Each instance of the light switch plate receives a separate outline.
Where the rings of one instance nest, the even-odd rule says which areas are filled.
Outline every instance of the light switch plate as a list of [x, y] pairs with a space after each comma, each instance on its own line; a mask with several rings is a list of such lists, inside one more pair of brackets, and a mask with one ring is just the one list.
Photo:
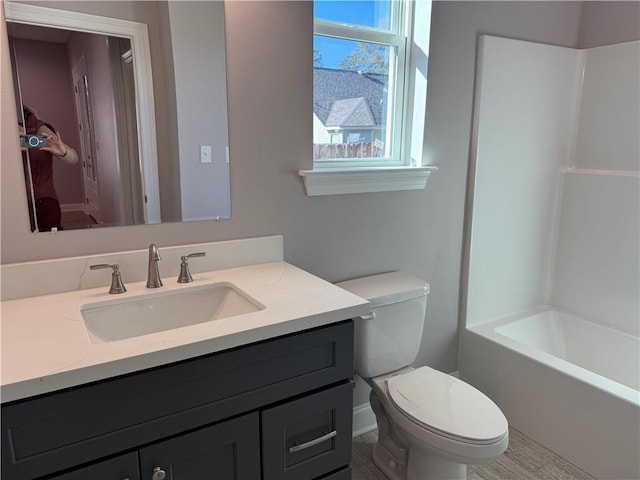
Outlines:
[[204, 146], [200, 146], [200, 162], [203, 163], [212, 163], [212, 150], [211, 146], [210, 146], [202, 145]]

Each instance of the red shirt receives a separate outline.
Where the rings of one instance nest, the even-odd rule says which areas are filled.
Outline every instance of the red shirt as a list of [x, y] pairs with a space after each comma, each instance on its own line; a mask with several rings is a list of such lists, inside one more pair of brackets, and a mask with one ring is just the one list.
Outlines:
[[[53, 180], [53, 156], [51, 152], [46, 151], [36, 148], [29, 148], [28, 155], [34, 194], [34, 199], [47, 198], [51, 198], [58, 199]], [[52, 127], [41, 120], [35, 114], [31, 114], [26, 121], [25, 134], [37, 134], [39, 129], [46, 126], [51, 130], [55, 131]], [[27, 191], [30, 191], [28, 178], [25, 174], [27, 185]], [[26, 168], [26, 155], [23, 150], [23, 160]]]

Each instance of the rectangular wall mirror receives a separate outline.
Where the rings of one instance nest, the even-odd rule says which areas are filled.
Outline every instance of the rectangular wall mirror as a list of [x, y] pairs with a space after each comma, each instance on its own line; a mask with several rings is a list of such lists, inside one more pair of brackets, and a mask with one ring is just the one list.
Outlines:
[[[45, 218], [53, 200], [59, 203], [60, 228], [65, 230], [226, 218], [230, 218], [229, 162], [225, 55], [224, 2], [214, 1], [58, 1], [15, 2], [4, 1], [19, 123], [32, 134], [43, 123], [78, 155], [76, 164], [65, 163], [72, 155], [60, 158], [36, 148], [23, 148], [14, 161], [23, 163], [33, 231], [49, 231], [51, 223]], [[24, 118], [25, 111], [42, 121]], [[46, 167], [47, 155], [52, 168]]]

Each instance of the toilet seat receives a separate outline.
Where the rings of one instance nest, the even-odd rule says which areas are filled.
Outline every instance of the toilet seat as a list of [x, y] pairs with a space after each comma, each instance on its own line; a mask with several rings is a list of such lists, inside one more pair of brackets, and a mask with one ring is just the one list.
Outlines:
[[454, 440], [480, 445], [493, 443], [508, 434], [508, 423], [500, 409], [484, 394], [470, 385], [454, 377], [428, 367], [421, 368], [387, 378], [387, 386], [390, 399], [398, 410], [412, 421], [432, 432]]

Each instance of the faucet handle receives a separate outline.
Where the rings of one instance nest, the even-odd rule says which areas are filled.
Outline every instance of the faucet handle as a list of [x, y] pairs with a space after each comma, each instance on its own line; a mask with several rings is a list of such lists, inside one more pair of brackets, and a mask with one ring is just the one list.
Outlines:
[[204, 252], [198, 252], [182, 256], [181, 257], [180, 273], [177, 282], [180, 283], [190, 283], [194, 281], [192, 277], [189, 270], [188, 259], [194, 257], [203, 257], [207, 254]]
[[121, 275], [118, 264], [97, 264], [93, 265], [89, 265], [91, 270], [111, 268], [112, 270], [112, 281], [109, 292], [111, 294], [120, 294], [126, 292], [126, 289], [122, 280]]
[[198, 252], [196, 253], [192, 253], [185, 256], [182, 256], [181, 259], [182, 261], [186, 261], [186, 259], [194, 257], [202, 257], [206, 256], [206, 253], [204, 252]]

